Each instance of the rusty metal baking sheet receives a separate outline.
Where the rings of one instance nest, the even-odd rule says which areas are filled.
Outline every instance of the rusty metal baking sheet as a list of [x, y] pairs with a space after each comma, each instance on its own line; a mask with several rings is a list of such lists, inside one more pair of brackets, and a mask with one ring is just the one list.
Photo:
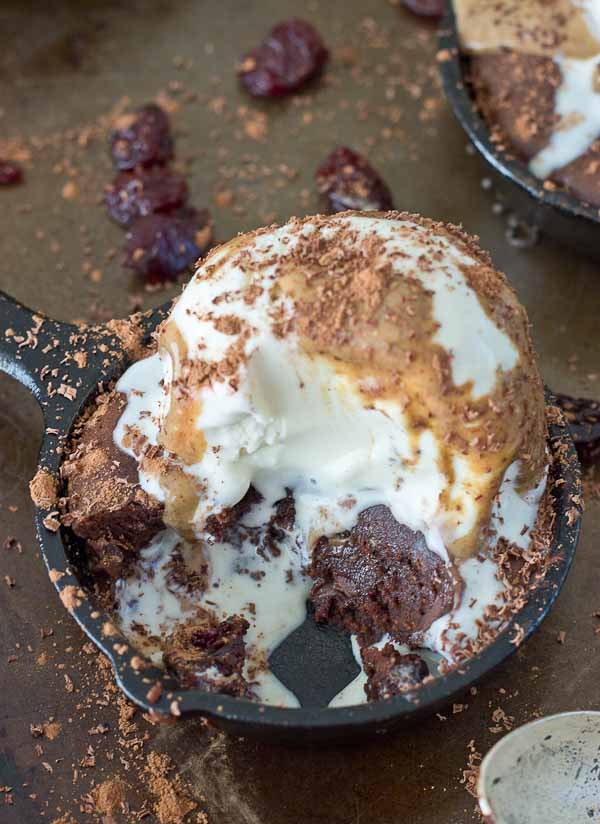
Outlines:
[[[115, 112], [156, 98], [169, 109], [177, 138], [177, 162], [189, 180], [192, 204], [213, 210], [217, 238], [322, 208], [313, 183], [314, 169], [336, 144], [348, 144], [367, 155], [391, 187], [397, 207], [456, 222], [478, 235], [528, 308], [545, 381], [560, 392], [600, 396], [600, 295], [597, 266], [544, 238], [530, 249], [509, 243], [509, 215], [501, 210], [482, 161], [467, 150], [465, 137], [442, 97], [437, 79], [435, 27], [385, 0], [231, 0], [18, 2], [5, 0], [0, 9], [0, 153], [22, 158], [27, 180], [22, 186], [0, 191], [0, 288], [32, 306], [60, 319], [101, 320], [160, 303], [180, 288], [147, 293], [120, 264], [123, 231], [109, 221], [101, 202], [103, 187], [112, 177], [105, 130]], [[466, 792], [463, 772], [509, 728], [541, 714], [596, 707], [600, 664], [599, 576], [600, 503], [590, 497], [574, 568], [553, 612], [533, 639], [462, 705], [402, 733], [366, 745], [318, 750], [289, 749], [227, 738], [195, 722], [165, 727], [128, 714], [103, 680], [98, 660], [55, 596], [36, 549], [27, 484], [35, 466], [42, 417], [24, 390], [0, 375], [0, 820], [9, 824], [39, 821], [133, 821], [147, 809], [149, 821], [177, 821], [177, 815], [157, 792], [154, 753], [165, 753], [182, 784], [174, 795], [195, 807], [188, 820], [204, 811], [212, 824], [393, 824], [461, 824], [476, 819], [474, 799]], [[257, 103], [238, 90], [235, 63], [278, 21], [298, 15], [314, 22], [333, 53], [325, 78], [289, 100]], [[117, 778], [125, 783], [113, 807], [96, 788]]]

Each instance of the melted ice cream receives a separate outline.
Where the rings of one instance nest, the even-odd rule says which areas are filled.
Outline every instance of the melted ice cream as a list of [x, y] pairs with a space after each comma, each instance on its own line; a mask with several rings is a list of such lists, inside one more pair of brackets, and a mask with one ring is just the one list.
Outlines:
[[569, 59], [558, 56], [554, 58], [561, 71], [562, 81], [555, 95], [555, 113], [559, 120], [547, 145], [531, 159], [529, 167], [534, 174], [543, 179], [582, 155], [600, 135], [600, 90], [599, 85], [600, 53], [592, 58], [585, 60]]
[[[498, 627], [500, 622], [485, 621], [484, 616], [489, 606], [501, 607], [504, 601], [505, 586], [500, 578], [497, 564], [492, 558], [481, 555], [463, 561], [459, 568], [464, 588], [459, 602], [451, 612], [435, 620], [425, 635], [425, 646], [441, 654], [452, 664], [453, 660], [451, 649], [461, 638], [460, 647], [477, 638], [480, 626], [484, 624], [493, 628]], [[533, 528], [536, 521], [540, 501], [546, 486], [546, 475], [536, 488], [523, 495], [519, 494], [516, 489], [519, 465], [516, 461], [507, 470], [492, 512], [491, 527], [493, 534], [491, 546], [502, 538], [525, 550], [529, 547]]]
[[[246, 639], [248, 653], [244, 673], [262, 703], [288, 707], [300, 706], [295, 695], [280, 683], [268, 667], [268, 657], [285, 638], [305, 620], [306, 602], [312, 582], [302, 571], [308, 559], [298, 531], [287, 532], [278, 544], [281, 555], [266, 558], [256, 553], [256, 546], [250, 542], [239, 545], [216, 543], [206, 545], [204, 555], [210, 570], [206, 591], [192, 598], [181, 588], [169, 581], [168, 568], [172, 553], [180, 539], [171, 529], [159, 534], [141, 554], [141, 561], [134, 576], [119, 583], [117, 588], [118, 610], [122, 630], [156, 663], [160, 663], [161, 651], [135, 629], [142, 624], [148, 635], [160, 638], [173, 632], [177, 625], [193, 618], [196, 605], [211, 609], [220, 621], [234, 615], [242, 615], [250, 624]], [[502, 606], [505, 592], [496, 563], [491, 557], [477, 556], [463, 561], [458, 569], [465, 585], [462, 595], [452, 612], [436, 620], [425, 634], [421, 653], [427, 659], [434, 653], [453, 663], [452, 647], [460, 640], [460, 646], [476, 640], [481, 623], [494, 627], [484, 616], [489, 606]], [[522, 496], [515, 490], [519, 467], [517, 462], [509, 467], [494, 506], [492, 523], [495, 539], [504, 538], [525, 549], [529, 546], [531, 533], [545, 486], [545, 477], [536, 489]], [[356, 636], [352, 636], [352, 649], [361, 672], [329, 702], [332, 708], [364, 703], [366, 678]], [[262, 501], [244, 516], [243, 523], [249, 527], [265, 525], [273, 514]], [[374, 646], [380, 649], [390, 642], [402, 653], [411, 651], [385, 634]]]

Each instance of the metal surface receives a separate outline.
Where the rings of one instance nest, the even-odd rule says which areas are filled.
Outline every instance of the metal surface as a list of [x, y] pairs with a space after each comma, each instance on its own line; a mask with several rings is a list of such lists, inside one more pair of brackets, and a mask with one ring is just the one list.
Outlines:
[[[5, 47], [0, 54], [0, 142], [14, 134], [43, 137], [93, 122], [124, 94], [140, 105], [174, 82], [203, 96], [174, 113], [179, 159], [196, 156], [188, 174], [195, 204], [209, 206], [213, 191], [226, 185], [246, 212], [213, 206], [218, 237], [222, 239], [268, 221], [319, 210], [312, 172], [332, 146], [343, 141], [364, 152], [375, 163], [393, 191], [398, 206], [462, 224], [480, 238], [498, 266], [507, 273], [528, 310], [546, 384], [576, 396], [598, 396], [600, 298], [596, 265], [545, 238], [537, 247], [525, 251], [507, 244], [505, 217], [492, 212], [493, 193], [480, 185], [489, 167], [465, 151], [465, 134], [427, 75], [436, 73], [436, 30], [383, 0], [294, 2], [287, 0], [147, 3], [88, 2], [57, 2], [50, 7], [5, 0], [0, 15]], [[589, 499], [574, 567], [555, 607], [535, 636], [453, 711], [426, 719], [376, 743], [301, 750], [216, 736], [192, 721], [149, 731], [149, 743], [169, 753], [205, 803], [211, 824], [394, 824], [403, 818], [417, 824], [467, 824], [474, 818], [474, 802], [460, 782], [470, 744], [483, 753], [500, 737], [492, 715], [500, 706], [520, 724], [537, 715], [596, 706], [600, 663], [597, 627], [600, 524], [599, 502]], [[98, 766], [85, 772], [83, 787], [73, 785], [73, 768], [99, 738], [90, 736], [91, 710], [80, 710], [87, 688], [75, 678], [75, 692], [65, 692], [62, 667], [72, 674], [84, 639], [59, 602], [36, 550], [27, 482], [34, 472], [42, 425], [36, 402], [15, 382], [0, 375], [0, 537], [13, 534], [23, 543], [23, 555], [0, 549], [0, 574], [15, 578], [13, 589], [0, 582], [0, 683], [2, 687], [0, 784], [14, 786], [15, 804], [0, 813], [9, 824], [38, 821], [41, 809], [49, 820], [69, 809], [81, 823], [91, 820], [79, 812], [81, 792], [116, 768], [98, 749]], [[142, 292], [107, 251], [122, 244], [122, 232], [109, 222], [96, 199], [111, 174], [103, 136], [80, 148], [76, 138], [33, 151], [24, 187], [0, 191], [1, 232], [0, 287], [53, 317], [94, 319], [127, 315], [138, 292], [144, 307], [160, 304], [166, 297]], [[241, 52], [253, 45], [275, 21], [300, 14], [314, 21], [336, 53], [327, 82], [295, 102], [256, 105], [238, 92], [232, 69]], [[250, 181], [224, 177], [223, 169], [247, 168], [249, 155], [271, 167], [287, 162], [299, 175], [281, 190], [274, 186], [277, 173]], [[44, 743], [45, 757], [36, 756], [28, 724], [55, 715], [69, 733]], [[268, 138], [263, 143], [246, 136], [239, 107], [268, 112]], [[71, 171], [81, 193], [75, 201], [60, 196]], [[228, 121], [205, 102], [224, 96]], [[350, 48], [356, 56], [356, 66], [336, 52]], [[103, 272], [100, 284], [90, 278], [89, 267]], [[99, 708], [96, 717], [110, 722], [109, 708]], [[41, 639], [40, 627], [53, 628], [53, 637]], [[35, 664], [44, 651], [53, 663]], [[257, 200], [243, 199], [243, 185]], [[53, 775], [40, 764], [51, 759]], [[182, 58], [191, 68], [177, 68]]]
[[474, 145], [485, 159], [499, 182], [506, 199], [527, 221], [548, 235], [595, 259], [600, 260], [600, 247], [597, 240], [600, 227], [600, 213], [597, 206], [588, 205], [566, 191], [545, 189], [542, 181], [530, 172], [527, 166], [508, 151], [502, 150], [492, 141], [488, 127], [475, 105], [468, 83], [468, 58], [461, 54], [452, 3], [440, 29], [439, 47], [444, 57], [440, 62], [440, 70], [445, 92], [457, 118]]

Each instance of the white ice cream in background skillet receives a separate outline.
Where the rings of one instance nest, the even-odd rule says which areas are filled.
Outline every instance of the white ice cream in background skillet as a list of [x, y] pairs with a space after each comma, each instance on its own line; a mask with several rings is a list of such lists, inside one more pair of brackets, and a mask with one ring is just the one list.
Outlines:
[[[472, 37], [473, 13], [472, 0], [455, 0], [460, 31], [464, 45], [469, 51], [485, 53], [505, 47], [535, 54], [540, 53], [550, 55], [560, 70], [561, 81], [555, 93], [554, 111], [556, 122], [548, 143], [529, 161], [529, 168], [539, 179], [544, 179], [584, 154], [600, 136], [600, 0], [570, 0], [566, 7], [582, 16], [584, 26], [589, 30], [589, 38], [586, 44], [575, 42], [573, 36], [564, 39], [565, 16], [558, 7], [551, 13], [543, 3], [532, 3], [520, 10], [513, 5], [505, 9], [490, 3], [486, 9], [481, 5], [482, 19], [488, 13], [489, 28], [479, 42]], [[522, 11], [525, 16], [519, 16], [513, 28], [499, 29], [497, 23], [498, 15], [505, 14], [516, 18]], [[538, 44], [535, 35], [535, 29], [553, 31], [553, 39], [548, 35]], [[590, 45], [596, 41], [597, 53], [590, 54]], [[550, 54], [550, 49], [555, 49], [555, 53]], [[582, 48], [585, 54], [578, 54]]]
[[[204, 362], [219, 362], [233, 339], [215, 328], [214, 317], [237, 316], [253, 329], [245, 344], [246, 363], [242, 365], [235, 390], [227, 382], [210, 381], [197, 390], [200, 412], [194, 424], [208, 446], [197, 464], [180, 466], [203, 488], [193, 520], [196, 538], [206, 544], [211, 578], [205, 595], [220, 618], [241, 613], [251, 624], [246, 642], [266, 657], [305, 617], [305, 604], [311, 581], [301, 573], [315, 538], [352, 528], [360, 512], [375, 504], [386, 504], [399, 522], [423, 533], [430, 549], [448, 561], [447, 546], [468, 533], [477, 519], [474, 499], [483, 481], [460, 453], [453, 456], [454, 484], [451, 496], [461, 502], [462, 519], [449, 518], [439, 500], [448, 483], [439, 466], [440, 445], [431, 429], [419, 434], [417, 451], [402, 407], [390, 400], [368, 403], [346, 375], [336, 370], [327, 359], [306, 356], [293, 333], [281, 338], [273, 332], [272, 313], [288, 318], [295, 308], [285, 294], [273, 299], [271, 289], [277, 278], [274, 258], [291, 250], [299, 237], [286, 226], [253, 237], [242, 269], [226, 245], [207, 260], [218, 275], [207, 277], [202, 265], [171, 312], [170, 323], [175, 324], [191, 359], [197, 352]], [[435, 271], [420, 270], [416, 263], [425, 250], [425, 229], [415, 221], [346, 216], [337, 219], [351, 229], [357, 241], [375, 235], [384, 241], [396, 273], [415, 272], [432, 297], [433, 314], [438, 325], [435, 339], [451, 356], [452, 378], [456, 386], [471, 382], [471, 397], [478, 400], [492, 391], [500, 374], [512, 371], [520, 355], [510, 337], [495, 325], [465, 277], [463, 268], [478, 263], [447, 237], [435, 238], [443, 251]], [[235, 571], [241, 552], [251, 554], [254, 549], [213, 543], [205, 531], [207, 518], [239, 502], [251, 484], [264, 497], [259, 509], [264, 523], [287, 488], [293, 490], [296, 509], [296, 529], [283, 543], [281, 556], [271, 559], [253, 558], [266, 576], [259, 582]], [[116, 387], [127, 396], [128, 405], [114, 433], [117, 444], [135, 457], [132, 447], [124, 443], [131, 427], [141, 430], [150, 445], [158, 445], [160, 428], [169, 410], [174, 365], [169, 352], [162, 348], [157, 355], [132, 365]], [[538, 501], [521, 498], [511, 484], [503, 486], [496, 506], [503, 510], [504, 525], [513, 535], [534, 524]], [[266, 671], [258, 677], [257, 693], [264, 702], [293, 705], [293, 697]], [[250, 305], [242, 299], [253, 260], [259, 269], [262, 292]], [[145, 490], [164, 502], [165, 495], [157, 475], [141, 470], [140, 481]], [[430, 645], [441, 653], [441, 622], [454, 620], [462, 607], [458, 603], [454, 612], [440, 619], [430, 630]], [[301, 231], [306, 238], [317, 230], [325, 236], [334, 229], [306, 221]], [[479, 603], [495, 601], [502, 587], [484, 586]], [[296, 570], [292, 583], [286, 582], [286, 569]], [[249, 614], [247, 603], [256, 603], [256, 615]], [[471, 558], [471, 568], [482, 563], [479, 558]], [[483, 579], [479, 572], [469, 576], [476, 582]]]
[[533, 173], [542, 178], [548, 177], [553, 172], [571, 162], [584, 153], [596, 139], [600, 138], [600, 87], [599, 83], [600, 59], [600, 0], [573, 0], [573, 5], [581, 9], [591, 34], [598, 40], [598, 53], [589, 59], [572, 59], [559, 54], [554, 58], [561, 72], [561, 84], [555, 94], [555, 113], [558, 117], [558, 123], [551, 136], [549, 144], [534, 157], [529, 164]]
[[586, 152], [592, 143], [600, 137], [600, 92], [598, 88], [598, 75], [600, 64], [600, 53], [594, 57], [586, 60], [569, 59], [558, 56], [554, 58], [561, 72], [561, 84], [556, 91], [554, 110], [559, 120], [552, 133], [548, 144], [531, 159], [529, 167], [534, 174], [542, 179], [548, 177], [555, 171], [565, 166]]

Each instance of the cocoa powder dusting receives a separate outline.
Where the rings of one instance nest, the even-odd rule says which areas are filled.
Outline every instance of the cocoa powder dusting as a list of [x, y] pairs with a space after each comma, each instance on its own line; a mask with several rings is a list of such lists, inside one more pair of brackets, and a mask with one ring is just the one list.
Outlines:
[[197, 808], [197, 803], [190, 797], [189, 793], [180, 777], [176, 774], [174, 765], [169, 756], [163, 753], [151, 752], [147, 758], [144, 772], [149, 790], [154, 797], [154, 811], [160, 824], [183, 824], [187, 815]]
[[119, 777], [108, 779], [96, 787], [91, 793], [96, 810], [100, 815], [107, 816], [122, 809], [125, 799], [125, 784]]
[[125, 352], [131, 361], [135, 361], [147, 356], [149, 353], [146, 345], [144, 345], [144, 339], [146, 334], [139, 322], [143, 316], [140, 315], [134, 315], [127, 319], [111, 320], [107, 322], [106, 327], [113, 334], [118, 337]]
[[58, 497], [58, 484], [56, 479], [46, 469], [40, 468], [34, 477], [30, 482], [29, 486], [31, 498], [35, 506], [44, 509], [49, 509], [56, 505]]

